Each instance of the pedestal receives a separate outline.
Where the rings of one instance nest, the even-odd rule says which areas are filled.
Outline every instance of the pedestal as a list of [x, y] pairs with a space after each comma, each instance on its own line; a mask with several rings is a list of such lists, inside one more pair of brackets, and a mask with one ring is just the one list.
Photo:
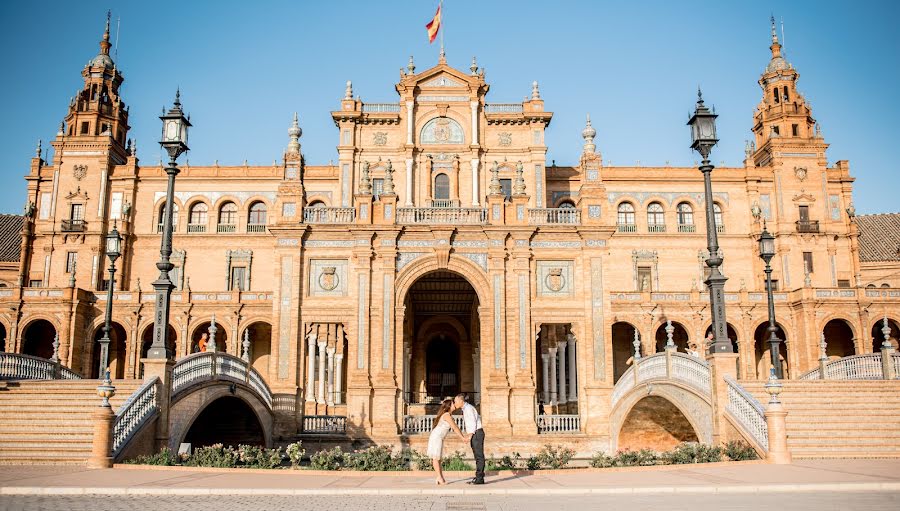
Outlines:
[[724, 443], [728, 438], [728, 423], [725, 417], [728, 403], [728, 383], [724, 380], [726, 376], [732, 379], [736, 379], [738, 354], [734, 353], [715, 353], [707, 356], [707, 361], [710, 365], [712, 390], [712, 444], [717, 445]]
[[113, 464], [112, 450], [113, 430], [115, 415], [110, 406], [101, 406], [96, 409], [92, 415], [93, 427], [92, 450], [90, 458], [87, 459], [87, 468], [111, 468]]
[[767, 428], [769, 449], [767, 456], [767, 462], [775, 464], [790, 464], [792, 460], [791, 454], [787, 446], [786, 423], [786, 417], [787, 413], [784, 409], [781, 403], [769, 403], [765, 415], [767, 422]]

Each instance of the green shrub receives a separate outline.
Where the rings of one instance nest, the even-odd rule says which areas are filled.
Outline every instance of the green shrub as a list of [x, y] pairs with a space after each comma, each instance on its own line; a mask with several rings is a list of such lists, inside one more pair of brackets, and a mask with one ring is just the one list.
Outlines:
[[463, 452], [456, 451], [451, 455], [443, 458], [441, 466], [444, 471], [468, 471], [473, 470], [473, 466], [467, 463], [463, 458]]
[[540, 469], [541, 467], [540, 459], [536, 456], [529, 456], [525, 461], [525, 469], [532, 471]]
[[639, 451], [626, 450], [617, 453], [614, 459], [615, 461], [613, 466], [621, 467], [644, 466], [650, 466], [659, 464], [659, 454], [651, 449], [642, 449]]
[[589, 465], [593, 468], [608, 468], [616, 466], [617, 458], [609, 455], [602, 451], [595, 454], [592, 458]]
[[524, 463], [520, 454], [517, 452], [511, 456], [507, 455], [497, 459], [493, 456], [486, 461], [486, 470], [491, 471], [514, 470], [520, 469]]
[[344, 461], [344, 454], [339, 446], [337, 446], [330, 450], [325, 450], [319, 451], [310, 457], [310, 468], [317, 470], [327, 470], [332, 471], [340, 469]]
[[414, 449], [407, 448], [402, 451], [401, 455], [409, 461], [410, 466], [415, 468], [416, 470], [433, 471], [432, 460], [427, 456]]
[[267, 449], [262, 447], [240, 444], [237, 449], [238, 459], [239, 466], [254, 468], [270, 469], [275, 468], [281, 465], [283, 460], [283, 455], [280, 448], [272, 449]]
[[173, 453], [167, 447], [163, 447], [159, 453], [148, 455], [142, 455], [124, 462], [127, 464], [156, 465], [159, 466], [171, 466], [176, 465], [179, 460], [177, 455]]
[[688, 464], [718, 462], [722, 461], [723, 449], [722, 447], [692, 442], [687, 442], [678, 445], [670, 451], [662, 453], [660, 457], [664, 464]]
[[754, 460], [759, 459], [759, 457], [755, 449], [743, 441], [729, 441], [724, 446], [724, 453], [730, 461], [736, 461]]
[[369, 448], [348, 453], [343, 454], [343, 467], [347, 469], [365, 471], [404, 471], [409, 469], [409, 459], [400, 454], [394, 455], [392, 452], [392, 446], [376, 446], [369, 447]]
[[541, 468], [559, 469], [565, 467], [571, 460], [575, 454], [574, 450], [568, 447], [552, 446], [547, 443], [539, 452], [536, 457]]
[[290, 462], [292, 467], [298, 468], [306, 451], [302, 447], [302, 442], [298, 441], [287, 445], [286, 450], [286, 454]]
[[225, 447], [221, 444], [214, 444], [212, 445], [198, 448], [194, 450], [192, 455], [183, 463], [188, 466], [228, 468], [232, 468], [237, 466], [239, 456], [237, 451], [232, 447]]

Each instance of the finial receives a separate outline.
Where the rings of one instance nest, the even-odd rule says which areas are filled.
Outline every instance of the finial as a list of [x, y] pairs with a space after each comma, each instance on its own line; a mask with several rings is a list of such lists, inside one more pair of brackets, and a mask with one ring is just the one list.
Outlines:
[[366, 160], [362, 164], [358, 193], [361, 195], [371, 195], [372, 191], [372, 186], [370, 178], [369, 169], [369, 164]]
[[586, 116], [586, 124], [582, 132], [582, 137], [584, 138], [583, 153], [594, 153], [596, 149], [596, 146], [594, 142], [594, 138], [596, 135], [596, 130], [592, 126], [589, 112]]
[[771, 29], [771, 34], [773, 46], [775, 44], [779, 44], [779, 42], [776, 30], [776, 23], [773, 13], [770, 17]]
[[180, 99], [180, 85], [176, 90], [176, 94], [174, 104], [175, 107], [179, 107], [181, 106]]
[[289, 143], [287, 152], [290, 154], [299, 154], [300, 148], [299, 138], [302, 134], [302, 129], [299, 127], [298, 116], [297, 112], [294, 112], [292, 124], [288, 131], [289, 137]]
[[443, 42], [441, 42], [441, 44], [439, 54], [439, 64], [446, 64], [445, 52], [444, 49]]
[[499, 179], [499, 171], [498, 162], [495, 160], [491, 169], [491, 178], [489, 187], [489, 191], [491, 195], [498, 195], [502, 193], [502, 187], [501, 183]]
[[133, 139], [132, 142], [132, 156], [136, 158], [137, 158], [138, 154], [137, 149], [137, 144], [136, 139]]
[[59, 129], [58, 128], [57, 136], [64, 136], [65, 130], [65, 122], [64, 120], [60, 122]]
[[42, 156], [42, 141], [43, 140], [39, 139], [37, 144], [36, 151], [36, 158], [40, 159]]
[[532, 86], [532, 92], [531, 99], [534, 100], [540, 100], [540, 93], [538, 83], [537, 81], [533, 81]]
[[242, 344], [242, 358], [245, 362], [250, 363], [250, 347], [249, 332], [249, 328], [244, 330], [244, 336]]
[[472, 58], [472, 62], [470, 66], [470, 70], [472, 75], [475, 76], [477, 75], [478, 68], [475, 55]]
[[666, 345], [666, 349], [675, 349], [675, 345], [673, 335], [675, 329], [671, 321], [667, 319], [666, 326], [664, 330], [666, 334], [667, 338]]
[[215, 314], [213, 312], [211, 319], [210, 325], [208, 329], [209, 337], [207, 345], [207, 350], [213, 352], [217, 351], [215, 336], [218, 329], [216, 325]]
[[345, 94], [344, 99], [347, 100], [352, 100], [353, 93], [352, 88], [352, 83], [349, 79], [346, 83]]
[[702, 97], [702, 91], [699, 85], [698, 86], [697, 92], [698, 98], [697, 102], [698, 106], [704, 104]]
[[640, 346], [640, 336], [636, 328], [634, 331], [634, 338], [632, 343], [633, 345], [633, 359], [635, 363], [641, 359]]
[[414, 74], [415, 69], [414, 60], [412, 55], [410, 55], [408, 64], [407, 69], [409, 74]]
[[383, 183], [383, 188], [382, 193], [385, 195], [394, 195], [393, 170], [391, 159], [387, 159], [387, 164], [385, 170], [385, 175]]
[[514, 183], [513, 188], [513, 195], [525, 195], [526, 191], [526, 188], [523, 171], [523, 165], [521, 161], [518, 161], [516, 167], [516, 174]]

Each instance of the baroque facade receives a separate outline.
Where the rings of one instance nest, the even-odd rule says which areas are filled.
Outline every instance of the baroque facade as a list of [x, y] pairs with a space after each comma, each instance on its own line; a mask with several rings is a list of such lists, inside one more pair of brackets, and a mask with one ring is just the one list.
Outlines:
[[[491, 435], [514, 438], [537, 434], [538, 412], [574, 417], [574, 429], [592, 439], [609, 439], [611, 389], [636, 354], [658, 353], [671, 338], [680, 351], [704, 351], [711, 318], [705, 285], [706, 221], [702, 177], [697, 168], [610, 166], [602, 160], [589, 117], [581, 134], [583, 150], [572, 166], [547, 165], [544, 135], [553, 118], [535, 81], [528, 99], [515, 103], [488, 102], [489, 83], [474, 59], [468, 71], [451, 68], [442, 56], [435, 66], [418, 72], [411, 58], [396, 85], [396, 103], [368, 103], [354, 95], [350, 81], [332, 116], [338, 138], [336, 165], [307, 165], [300, 148], [301, 128], [295, 114], [285, 155], [270, 166], [185, 166], [176, 180], [173, 255], [175, 281], [169, 335], [171, 356], [180, 359], [197, 350], [201, 337], [213, 335], [215, 349], [248, 358], [276, 393], [296, 399], [296, 414], [346, 416], [349, 435], [388, 439], [408, 431], [439, 397], [467, 391], [479, 405]], [[768, 374], [766, 289], [756, 241], [765, 225], [776, 237], [775, 306], [787, 375], [794, 378], [817, 366], [822, 334], [831, 358], [878, 351], [885, 317], [896, 341], [900, 309], [896, 214], [855, 217], [849, 162], [826, 163], [826, 143], [807, 101], [796, 89], [799, 73], [786, 61], [773, 31], [770, 59], [759, 80], [762, 96], [753, 116], [743, 166], [713, 171], [715, 223], [724, 260], [727, 319], [741, 379], [764, 379]], [[23, 216], [3, 216], [0, 317], [5, 350], [60, 360], [85, 376], [97, 376], [107, 281], [104, 235], [115, 225], [125, 237], [115, 285], [110, 366], [113, 378], [139, 378], [150, 342], [166, 183], [164, 168], [143, 164], [128, 137], [129, 111], [120, 90], [124, 77], [111, 58], [108, 28], [97, 55], [83, 68], [84, 87], [74, 96], [49, 152], [39, 146], [27, 176], [29, 205]]]

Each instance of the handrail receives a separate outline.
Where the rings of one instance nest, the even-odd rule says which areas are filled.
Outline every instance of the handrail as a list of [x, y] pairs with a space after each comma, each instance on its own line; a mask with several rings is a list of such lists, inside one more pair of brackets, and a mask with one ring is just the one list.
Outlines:
[[528, 210], [529, 224], [534, 225], [574, 224], [580, 224], [580, 211], [574, 208], [531, 208]]
[[[651, 380], [668, 379], [688, 385], [707, 397], [711, 396], [711, 378], [709, 365], [706, 361], [690, 355], [676, 352], [666, 353], [665, 351], [641, 358], [624, 373], [615, 384], [611, 398], [611, 408], [615, 405], [624, 395], [635, 387]], [[671, 364], [666, 359], [669, 355]]]
[[228, 380], [244, 384], [256, 393], [271, 411], [273, 407], [273, 396], [270, 388], [257, 370], [241, 358], [223, 352], [204, 352], [192, 354], [178, 361], [173, 368], [172, 385], [172, 395], [174, 396], [185, 389], [199, 383], [215, 380]]
[[402, 207], [397, 209], [397, 222], [403, 224], [485, 224], [487, 217], [487, 210], [483, 208], [447, 207]]
[[[866, 354], [853, 355], [828, 362], [825, 366], [825, 379], [846, 380], [875, 380], [884, 379], [884, 377], [881, 353], [870, 353]], [[801, 380], [814, 380], [822, 378], [820, 368], [816, 368], [803, 374], [798, 378]]]
[[340, 224], [353, 223], [355, 216], [355, 209], [351, 207], [304, 207], [304, 223], [313, 224]]
[[25, 380], [82, 379], [81, 376], [59, 362], [40, 357], [16, 353], [0, 352], [0, 380]]
[[145, 383], [139, 388], [120, 406], [115, 418], [113, 437], [113, 457], [117, 456], [139, 430], [159, 412], [158, 390], [160, 382], [159, 378], [155, 377]]
[[724, 378], [728, 386], [728, 402], [726, 410], [740, 427], [765, 451], [769, 449], [767, 422], [763, 406], [749, 393], [734, 380], [726, 375]]

